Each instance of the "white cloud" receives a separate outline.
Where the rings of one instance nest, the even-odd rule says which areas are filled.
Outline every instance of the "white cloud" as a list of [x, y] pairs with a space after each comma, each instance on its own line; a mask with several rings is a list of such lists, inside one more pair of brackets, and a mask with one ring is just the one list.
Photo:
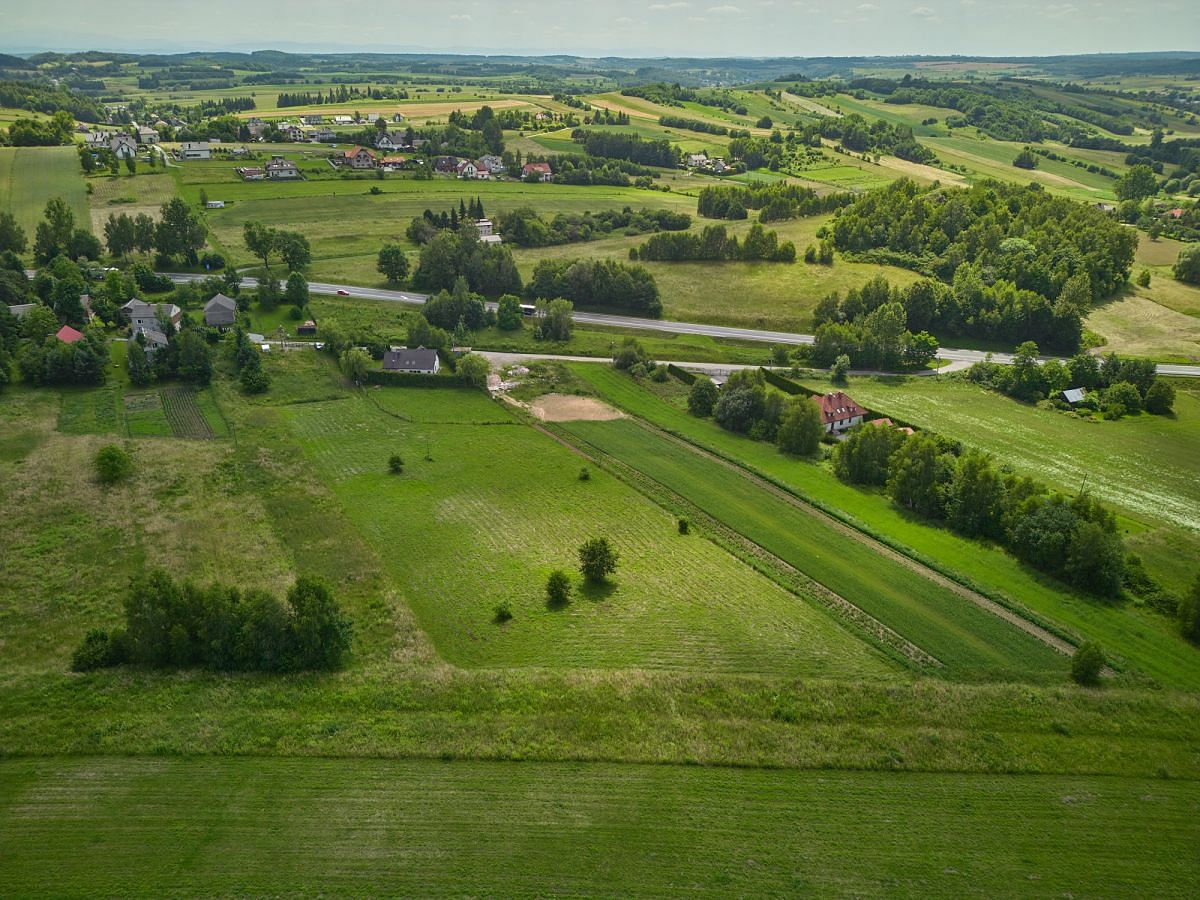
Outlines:
[[652, 11], [667, 11], [688, 8], [690, 4], [681, 0], [677, 0], [677, 2], [661, 3], [656, 3], [650, 4], [648, 8]]
[[472, 19], [471, 15], [467, 14], [453, 14], [449, 17], [451, 21], [464, 22], [470, 22]]
[[864, 12], [874, 12], [879, 10], [878, 6], [872, 3], [862, 3], [857, 6], [857, 10]]
[[708, 8], [707, 12], [716, 15], [733, 15], [740, 14], [744, 11], [739, 7], [732, 5], [725, 4], [711, 7]]
[[933, 18], [937, 14], [935, 10], [926, 6], [917, 6], [910, 11], [909, 15], [913, 17], [922, 18]]

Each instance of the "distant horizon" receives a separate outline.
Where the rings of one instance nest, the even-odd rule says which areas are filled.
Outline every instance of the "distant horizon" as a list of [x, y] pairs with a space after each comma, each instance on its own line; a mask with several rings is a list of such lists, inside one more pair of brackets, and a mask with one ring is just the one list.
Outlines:
[[1023, 53], [930, 53], [924, 52], [817, 54], [798, 55], [706, 54], [653, 54], [591, 53], [481, 49], [456, 49], [412, 48], [390, 49], [367, 47], [286, 45], [264, 46], [249, 45], [232, 46], [126, 49], [115, 47], [16, 47], [0, 44], [0, 53], [27, 58], [48, 53], [71, 55], [88, 53], [134, 55], [196, 55], [226, 53], [250, 55], [257, 53], [280, 53], [292, 55], [320, 55], [324, 56], [365, 55], [425, 56], [545, 59], [563, 57], [591, 60], [615, 59], [636, 60], [734, 60], [738, 61], [840, 59], [904, 60], [911, 59], [947, 60], [958, 59], [969, 61], [980, 60], [1009, 61], [1039, 59], [1127, 56], [1200, 56], [1200, 49], [1181, 49]]
[[230, 0], [206, 0], [205, 4], [173, 5], [166, 13], [160, 0], [112, 0], [101, 8], [81, 0], [44, 0], [9, 11], [2, 45], [12, 53], [73, 52], [96, 47], [119, 53], [247, 52], [267, 46], [307, 53], [369, 52], [646, 58], [789, 58], [887, 56], [1027, 57], [1136, 52], [1172, 52], [1163, 46], [1185, 34], [1200, 35], [1200, 5], [1188, 0], [989, 0], [648, 0], [614, 0], [592, 5], [545, 0], [498, 9], [479, 0], [464, 0], [449, 10], [382, 6], [349, 20], [341, 10], [315, 0], [294, 0], [283, 17], [273, 9]]

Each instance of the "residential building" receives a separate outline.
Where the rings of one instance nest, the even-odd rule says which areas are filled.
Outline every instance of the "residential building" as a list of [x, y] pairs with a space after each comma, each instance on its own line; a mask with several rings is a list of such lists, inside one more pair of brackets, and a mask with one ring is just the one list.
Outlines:
[[543, 162], [531, 162], [524, 165], [522, 169], [522, 178], [526, 179], [536, 175], [541, 182], [550, 182], [553, 177], [552, 170], [549, 163]]
[[83, 333], [68, 325], [63, 325], [55, 335], [58, 340], [66, 344], [73, 344], [84, 338]]
[[436, 375], [440, 369], [440, 362], [437, 351], [423, 348], [411, 349], [401, 347], [389, 349], [384, 355], [382, 367], [384, 371], [426, 375]]
[[498, 244], [502, 242], [502, 237], [494, 232], [494, 226], [490, 219], [478, 219], [475, 224], [478, 231], [480, 242], [488, 244]]
[[295, 162], [286, 159], [281, 156], [276, 155], [265, 165], [265, 173], [267, 178], [273, 180], [281, 180], [294, 179], [299, 177], [299, 172]]
[[144, 145], [157, 144], [159, 140], [159, 135], [157, 131], [152, 128], [145, 126], [139, 126], [137, 129], [137, 142]]
[[686, 163], [689, 168], [695, 168], [703, 166], [708, 163], [708, 158], [705, 152], [687, 154]]
[[294, 124], [288, 124], [280, 127], [280, 130], [289, 142], [303, 142], [306, 138], [306, 134], [304, 130], [300, 125]]
[[350, 125], [354, 124], [354, 119], [351, 115], [335, 115], [332, 122], [336, 125]]
[[383, 150], [392, 150], [407, 149], [408, 147], [404, 132], [395, 131], [397, 132], [381, 132], [376, 139], [375, 144], [376, 149]]
[[818, 405], [821, 411], [824, 428], [827, 433], [839, 433], [855, 425], [862, 423], [867, 411], [860, 406], [841, 390], [812, 398]]
[[504, 174], [506, 168], [501, 158], [493, 154], [488, 154], [479, 158], [476, 162], [477, 168], [484, 169], [492, 175]]
[[439, 173], [448, 174], [455, 173], [459, 162], [458, 158], [451, 156], [437, 156], [434, 161], [434, 171]]
[[11, 314], [17, 319], [21, 319], [38, 304], [32, 303], [22, 304], [10, 305], [8, 308]]
[[239, 167], [236, 170], [240, 177], [247, 181], [254, 181], [263, 180], [266, 176], [264, 169], [259, 167]]
[[[465, 160], [458, 163], [456, 167], [456, 173], [459, 178], [468, 179], [474, 179], [479, 177], [479, 171], [471, 160]], [[484, 177], [487, 177], [485, 172]]]
[[236, 301], [220, 293], [219, 293], [212, 297], [204, 307], [204, 316], [206, 325], [217, 328], [223, 332], [236, 323], [237, 309]]
[[121, 307], [121, 313], [129, 322], [132, 330], [135, 334], [139, 328], [161, 332], [162, 328], [160, 320], [168, 322], [174, 327], [178, 327], [182, 317], [182, 310], [174, 304], [152, 304], [136, 299], [132, 299]]
[[207, 142], [183, 142], [180, 147], [180, 158], [183, 160], [208, 160], [212, 158], [211, 145]]
[[117, 159], [123, 159], [136, 157], [137, 151], [137, 144], [135, 140], [132, 136], [125, 133], [119, 133], [112, 138], [109, 143], [109, 147], [111, 151]]
[[147, 356], [154, 356], [158, 351], [167, 347], [169, 342], [165, 334], [156, 328], [140, 327], [133, 330], [132, 339], [136, 342], [140, 336]]
[[382, 156], [379, 161], [381, 167], [386, 170], [391, 171], [395, 171], [404, 168], [407, 163], [407, 159], [402, 156]]
[[372, 169], [378, 166], [378, 159], [372, 150], [360, 146], [356, 146], [333, 158], [335, 164], [348, 166], [354, 169]]
[[305, 125], [320, 125], [324, 123], [324, 117], [320, 114], [308, 114], [300, 117], [301, 123]]
[[312, 130], [309, 134], [310, 140], [320, 143], [332, 143], [336, 141], [336, 134], [331, 128], [325, 127], [320, 127]]

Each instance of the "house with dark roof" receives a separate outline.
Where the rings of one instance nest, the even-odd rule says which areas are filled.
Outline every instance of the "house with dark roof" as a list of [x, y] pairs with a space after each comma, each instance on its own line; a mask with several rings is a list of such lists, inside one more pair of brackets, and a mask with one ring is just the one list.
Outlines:
[[152, 304], [136, 299], [132, 299], [121, 307], [121, 313], [129, 322], [131, 331], [135, 333], [141, 328], [157, 331], [161, 331], [160, 317], [177, 328], [182, 318], [182, 310], [174, 304]]
[[145, 349], [145, 353], [151, 357], [160, 350], [166, 348], [169, 344], [169, 340], [165, 334], [157, 328], [139, 327], [133, 331], [132, 340], [138, 342], [139, 338]]
[[862, 423], [867, 412], [847, 395], [840, 390], [813, 398], [820, 408], [824, 428], [827, 433], [839, 433], [855, 425]]
[[224, 331], [235, 324], [237, 311], [236, 301], [218, 292], [207, 302], [204, 308], [204, 316], [206, 325]]
[[63, 325], [55, 335], [58, 340], [66, 344], [73, 344], [83, 339], [84, 337], [83, 333], [68, 325]]
[[450, 174], [456, 171], [459, 161], [456, 157], [450, 156], [437, 156], [434, 161], [434, 171], [439, 173]]
[[266, 163], [265, 170], [266, 177], [273, 180], [294, 179], [299, 177], [299, 172], [295, 162], [281, 156], [275, 155], [270, 161]]
[[426, 375], [436, 375], [440, 369], [440, 362], [436, 350], [421, 348], [411, 349], [402, 347], [389, 349], [384, 355], [382, 367], [384, 371]]

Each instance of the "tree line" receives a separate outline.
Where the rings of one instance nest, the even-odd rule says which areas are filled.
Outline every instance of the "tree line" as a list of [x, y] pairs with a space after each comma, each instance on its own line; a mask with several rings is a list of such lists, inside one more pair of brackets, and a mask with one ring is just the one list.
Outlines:
[[647, 139], [636, 135], [576, 129], [572, 132], [572, 140], [581, 144], [588, 156], [613, 158], [626, 160], [640, 165], [673, 168], [679, 164], [680, 152], [666, 139]]
[[771, 222], [832, 212], [853, 202], [855, 195], [847, 193], [833, 193], [821, 196], [812, 189], [793, 184], [778, 182], [772, 184], [754, 185], [745, 187], [726, 185], [706, 187], [700, 191], [697, 204], [698, 215], [710, 218], [737, 220], [747, 218], [747, 210], [761, 210], [760, 222]]
[[202, 587], [188, 581], [177, 581], [164, 570], [154, 570], [134, 578], [123, 601], [124, 626], [110, 631], [90, 630], [72, 658], [72, 670], [83, 671], [128, 664], [157, 668], [204, 668], [219, 671], [285, 672], [339, 669], [350, 654], [352, 626], [325, 582], [301, 575], [282, 599], [265, 591], [218, 584]]
[[537, 247], [589, 241], [601, 236], [619, 232], [629, 235], [651, 233], [659, 231], [681, 231], [690, 228], [692, 218], [687, 213], [643, 208], [635, 209], [629, 207], [581, 213], [559, 213], [549, 220], [544, 219], [530, 206], [503, 211], [496, 220], [497, 228], [506, 241], [524, 247]]
[[724, 225], [708, 225], [698, 234], [690, 232], [655, 234], [639, 247], [630, 249], [630, 258], [646, 261], [752, 261], [795, 262], [797, 250], [791, 241], [779, 242], [777, 232], [765, 230], [761, 224], [755, 222], [741, 241], [734, 235], [729, 235]]

